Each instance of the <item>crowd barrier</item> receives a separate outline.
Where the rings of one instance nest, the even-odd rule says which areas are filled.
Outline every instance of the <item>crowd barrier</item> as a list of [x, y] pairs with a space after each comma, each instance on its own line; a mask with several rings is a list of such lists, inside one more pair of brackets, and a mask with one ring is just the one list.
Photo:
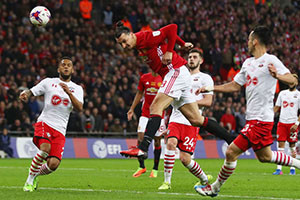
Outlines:
[[[137, 139], [120, 139], [86, 138], [66, 138], [66, 143], [65, 145], [63, 158], [97, 158], [101, 159], [108, 158], [124, 158], [118, 153], [122, 150], [126, 150], [137, 143]], [[196, 145], [195, 151], [193, 157], [196, 158], [225, 158], [225, 152], [228, 145], [222, 140], [199, 140]], [[11, 137], [11, 146], [14, 151], [14, 158], [32, 158], [36, 153], [38, 149], [35, 146], [32, 141], [32, 138], [26, 137]], [[243, 153], [239, 158], [248, 159], [252, 159], [256, 157], [252, 149], [250, 149]], [[153, 158], [153, 150], [155, 146], [151, 145], [149, 151], [149, 158]], [[161, 141], [162, 147], [162, 151], [161, 158], [163, 158], [164, 152], [165, 147], [164, 140]], [[297, 147], [297, 158], [300, 158], [300, 145], [298, 142]], [[271, 146], [272, 150], [277, 150], [275, 141]], [[175, 157], [178, 158], [178, 150]], [[288, 151], [288, 148], [285, 149]]]

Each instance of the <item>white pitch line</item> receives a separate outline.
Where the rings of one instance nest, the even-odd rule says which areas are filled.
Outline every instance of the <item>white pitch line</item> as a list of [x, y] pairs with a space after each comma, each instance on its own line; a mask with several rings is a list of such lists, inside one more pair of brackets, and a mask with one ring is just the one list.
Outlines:
[[[136, 191], [132, 190], [133, 191], [125, 190], [116, 190], [96, 189], [89, 189], [69, 188], [60, 188], [42, 187], [37, 188], [40, 190], [65, 191], [90, 192], [105, 192], [109, 193], [114, 192], [126, 193], [141, 194], [147, 193], [148, 194], [170, 195], [179, 196], [201, 196], [195, 193], [183, 193], [155, 192]], [[300, 199], [288, 198], [267, 197], [255, 196], [249, 196], [231, 195], [218, 195], [218, 197], [225, 197], [241, 199], [255, 199], [274, 200], [300, 200]], [[0, 189], [22, 189], [22, 187], [20, 186], [0, 186]]]
[[[60, 170], [66, 170], [77, 171], [75, 170], [82, 171], [93, 171], [98, 169], [94, 168], [65, 168], [61, 167], [63, 168], [57, 168]], [[4, 166], [0, 166], [0, 170], [1, 168], [6, 169], [27, 169], [28, 171], [29, 167], [20, 167]]]

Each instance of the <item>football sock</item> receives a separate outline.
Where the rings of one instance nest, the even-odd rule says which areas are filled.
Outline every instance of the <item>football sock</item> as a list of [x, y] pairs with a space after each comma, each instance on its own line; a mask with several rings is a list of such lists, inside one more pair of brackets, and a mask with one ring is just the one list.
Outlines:
[[202, 170], [200, 166], [196, 161], [192, 160], [191, 161], [187, 166], [186, 166], [192, 174], [198, 178], [203, 181], [203, 180], [207, 180], [207, 177], [203, 170]]
[[300, 160], [297, 159], [287, 155], [282, 152], [274, 151], [272, 151], [272, 157], [270, 162], [273, 163], [279, 164], [280, 165], [296, 167], [296, 168], [300, 169]]
[[46, 175], [51, 173], [55, 170], [51, 170], [48, 166], [46, 162], [45, 164], [41, 165], [43, 166], [41, 167], [39, 172], [38, 175]]
[[[290, 147], [291, 156], [294, 158], [296, 158], [296, 147]], [[295, 169], [295, 167], [290, 167], [290, 169]]]
[[221, 126], [220, 125], [220, 124], [213, 120], [206, 117], [205, 118], [203, 125], [202, 125], [205, 130], [214, 135], [224, 140], [229, 144], [235, 139], [235, 136], [229, 133], [226, 129]]
[[37, 175], [38, 174], [43, 163], [46, 159], [48, 155], [49, 154], [43, 151], [39, 150], [38, 152], [33, 159], [31, 165], [28, 177], [26, 182], [29, 184], [33, 184], [33, 181], [34, 179]]
[[164, 159], [164, 172], [165, 182], [171, 183], [171, 179], [173, 167], [174, 167], [175, 159], [175, 150], [167, 150], [166, 148]]
[[155, 134], [159, 128], [161, 121], [161, 116], [157, 115], [151, 115], [147, 124], [146, 129], [143, 140], [139, 145], [138, 148], [145, 152], [147, 152], [150, 145], [155, 135]]
[[232, 162], [228, 162], [225, 160], [223, 165], [218, 175], [218, 177], [216, 181], [212, 184], [210, 185], [213, 187], [214, 191], [219, 191], [220, 187], [224, 184], [227, 179], [231, 176], [235, 169], [237, 165], [237, 161]]
[[138, 156], [139, 166], [141, 168], [145, 168], [144, 159], [143, 158], [139, 158]]
[[[284, 148], [278, 148], [278, 152], [284, 153]], [[277, 165], [277, 169], [282, 170], [282, 165]]]
[[157, 147], [155, 147], [154, 154], [154, 164], [153, 169], [158, 170], [159, 163], [160, 159], [161, 151], [161, 146]]

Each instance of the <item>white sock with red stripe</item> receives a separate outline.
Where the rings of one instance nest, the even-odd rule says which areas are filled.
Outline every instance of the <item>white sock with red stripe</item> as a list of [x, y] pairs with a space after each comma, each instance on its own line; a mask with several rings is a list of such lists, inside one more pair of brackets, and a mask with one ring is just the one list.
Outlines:
[[[296, 147], [290, 147], [291, 157], [296, 158]], [[295, 169], [295, 167], [290, 167], [290, 169]]]
[[186, 166], [192, 174], [201, 180], [202, 182], [205, 181], [206, 181], [207, 183], [208, 179], [206, 175], [203, 170], [202, 170], [200, 166], [196, 161], [192, 160], [191, 161], [187, 166]]
[[237, 165], [237, 161], [232, 162], [228, 162], [225, 160], [223, 165], [218, 175], [218, 177], [216, 181], [212, 184], [211, 185], [214, 191], [216, 192], [220, 190], [220, 188], [230, 176], [231, 176], [235, 169]]
[[166, 148], [164, 159], [164, 172], [165, 182], [171, 183], [171, 179], [173, 167], [174, 167], [175, 159], [175, 150], [167, 150]]
[[48, 166], [46, 162], [45, 165], [44, 163], [40, 169], [39, 173], [36, 175], [45, 175], [49, 174], [53, 172], [53, 170], [51, 170]]
[[37, 175], [40, 170], [41, 167], [43, 163], [46, 159], [48, 155], [49, 154], [43, 151], [39, 150], [35, 157], [33, 158], [30, 169], [28, 177], [26, 182], [29, 184], [33, 184], [33, 181], [34, 179]]
[[[284, 153], [284, 148], [278, 148], [277, 151], [280, 152]], [[282, 170], [282, 165], [277, 165], [277, 169]]]
[[272, 158], [270, 162], [273, 163], [275, 163], [279, 165], [290, 166], [295, 167], [299, 169], [300, 169], [300, 160], [294, 158], [285, 154], [282, 152], [276, 151], [272, 151]]

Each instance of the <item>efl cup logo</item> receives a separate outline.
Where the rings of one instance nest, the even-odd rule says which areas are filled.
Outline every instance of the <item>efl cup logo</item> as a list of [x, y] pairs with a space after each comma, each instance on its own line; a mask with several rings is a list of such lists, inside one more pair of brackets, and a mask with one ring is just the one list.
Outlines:
[[105, 158], [107, 155], [107, 150], [106, 145], [103, 141], [99, 140], [97, 140], [93, 145], [93, 151], [95, 155], [99, 158]]

